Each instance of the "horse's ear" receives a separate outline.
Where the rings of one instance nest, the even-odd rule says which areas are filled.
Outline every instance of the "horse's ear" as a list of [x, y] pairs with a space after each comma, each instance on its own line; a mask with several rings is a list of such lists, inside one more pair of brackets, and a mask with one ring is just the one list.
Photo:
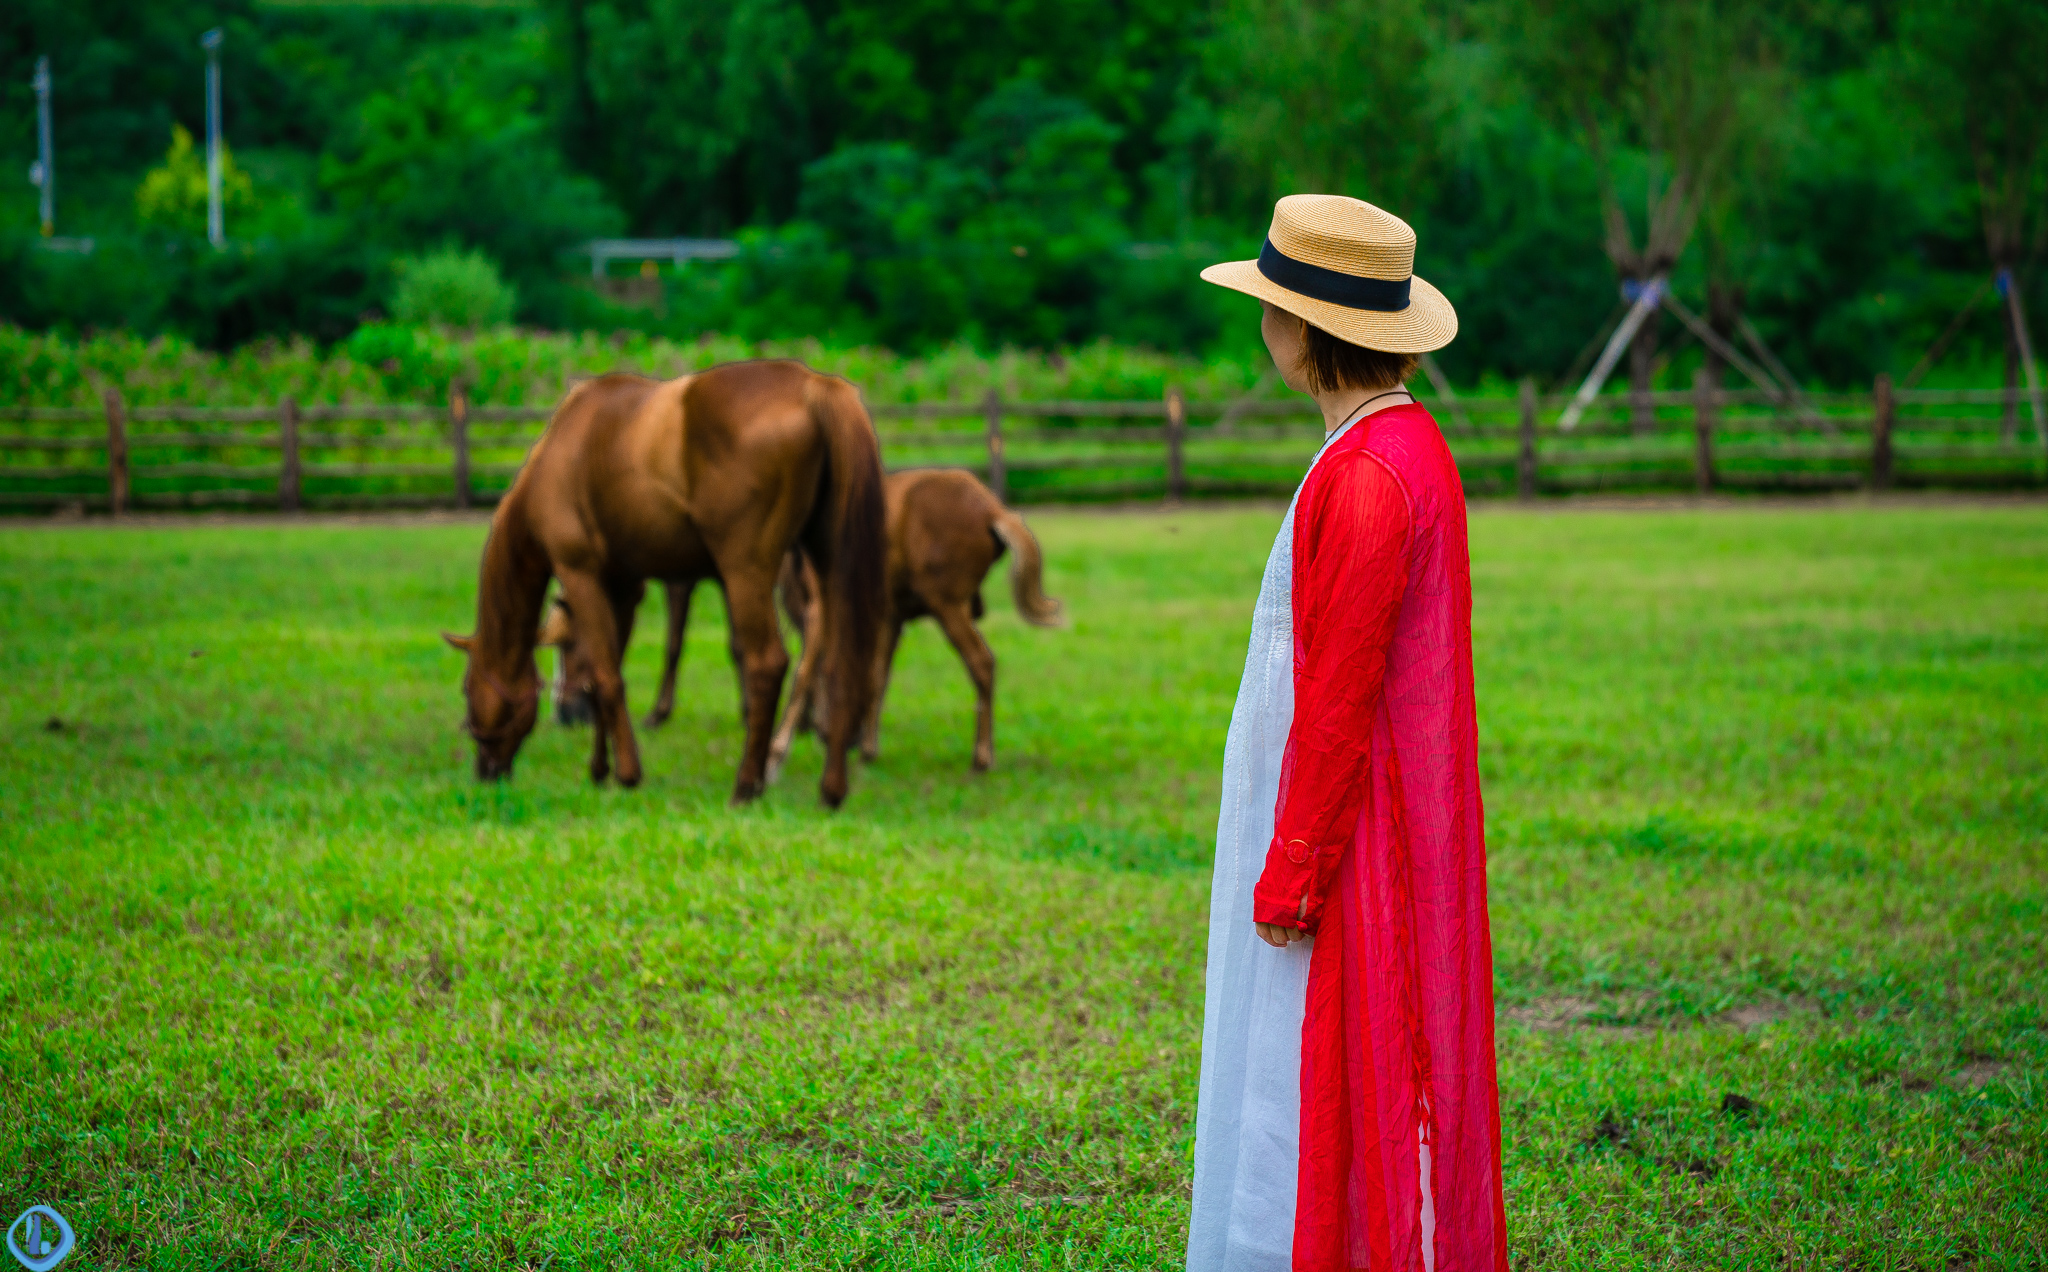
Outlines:
[[460, 636], [444, 631], [441, 636], [451, 647], [466, 653], [471, 652], [473, 637], [469, 636]]

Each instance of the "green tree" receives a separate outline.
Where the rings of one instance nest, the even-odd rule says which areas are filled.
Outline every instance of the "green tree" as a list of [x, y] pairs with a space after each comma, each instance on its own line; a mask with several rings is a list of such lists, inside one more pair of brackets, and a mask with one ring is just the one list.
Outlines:
[[1208, 12], [1159, 0], [1104, 5], [1075, 0], [741, 0], [723, 7], [676, 0], [546, 0], [559, 108], [577, 162], [600, 179], [641, 233], [724, 233], [744, 224], [775, 224], [794, 214], [805, 166], [849, 144], [903, 144], [928, 157], [944, 156], [965, 135], [976, 107], [1007, 82], [1032, 79], [1054, 95], [1077, 100], [1117, 132], [1112, 164], [1127, 189], [1165, 151], [1158, 132], [1174, 111]]
[[1438, 121], [1425, 69], [1431, 53], [1431, 32], [1420, 0], [1222, 0], [1214, 36], [1206, 44], [1204, 64], [1218, 103], [1216, 128], [1221, 147], [1266, 199], [1290, 192], [1346, 193], [1398, 210], [1423, 202]]
[[2005, 382], [2009, 390], [2005, 429], [2008, 439], [2016, 430], [2015, 392], [2019, 375], [2023, 288], [2048, 239], [2048, 8], [2028, 0], [1977, 0], [1961, 6], [1918, 0], [1903, 13], [1899, 46], [1906, 82], [1925, 111], [1925, 122], [1941, 151], [1955, 160], [1956, 175], [1973, 189], [1989, 264], [2010, 279], [2011, 297], [2001, 296], [2006, 333]]
[[487, 69], [462, 60], [431, 59], [415, 66], [397, 91], [373, 94], [321, 162], [321, 187], [366, 239], [396, 252], [439, 241], [480, 249], [505, 265], [527, 300], [559, 291], [565, 253], [578, 241], [616, 231], [621, 220], [592, 179], [572, 172], [553, 143], [550, 125], [537, 109], [532, 88], [516, 80], [494, 82]]
[[853, 311], [832, 323], [843, 331], [856, 321], [894, 344], [927, 345], [960, 337], [1035, 345], [1082, 341], [1093, 335], [1104, 293], [1124, 263], [1126, 189], [1113, 159], [1119, 132], [1077, 99], [1051, 93], [1033, 79], [1020, 79], [996, 89], [968, 115], [960, 141], [944, 156], [928, 157], [901, 143], [851, 144], [807, 167], [798, 221], [781, 236], [781, 269], [767, 256], [748, 265], [759, 286], [785, 296], [800, 290], [786, 281], [795, 271], [812, 280], [811, 294], [833, 293]]
[[[1787, 117], [1789, 77], [1767, 59], [1760, 59], [1738, 78], [1731, 141], [1720, 167], [1704, 185], [1700, 199], [1697, 231], [1706, 302], [1703, 318], [1721, 337], [1738, 346], [1750, 293], [1765, 262], [1773, 257], [1773, 210], [1796, 120]], [[1724, 384], [1727, 368], [1720, 354], [1710, 347], [1703, 354], [1710, 383]]]
[[599, 177], [643, 233], [719, 234], [749, 223], [782, 221], [794, 211], [803, 165], [818, 155], [813, 123], [824, 70], [818, 63], [811, 17], [795, 0], [741, 0], [723, 7], [686, 0], [628, 0], [600, 5], [564, 0], [553, 9], [557, 55], [566, 60], [572, 105], [571, 143], [584, 168]]
[[[1576, 128], [1600, 175], [1599, 196], [1604, 248], [1619, 278], [1632, 284], [1669, 274], [1691, 239], [1703, 209], [1724, 177], [1730, 153], [1744, 143], [1745, 99], [1753, 95], [1770, 62], [1761, 9], [1737, 0], [1532, 0], [1510, 16], [1501, 36], [1513, 42], [1534, 97], [1557, 119]], [[1659, 325], [1655, 314], [1640, 329], [1630, 349], [1631, 387], [1642, 393], [1651, 388]], [[1637, 410], [1636, 428], [1650, 426], [1648, 409]]]
[[[147, 224], [199, 234], [205, 234], [209, 197], [207, 164], [189, 132], [180, 125], [172, 125], [172, 142], [162, 165], [147, 172], [135, 195], [138, 219]], [[224, 142], [221, 149], [223, 211], [230, 215], [252, 209], [257, 201], [251, 177], [235, 164], [231, 150]]]

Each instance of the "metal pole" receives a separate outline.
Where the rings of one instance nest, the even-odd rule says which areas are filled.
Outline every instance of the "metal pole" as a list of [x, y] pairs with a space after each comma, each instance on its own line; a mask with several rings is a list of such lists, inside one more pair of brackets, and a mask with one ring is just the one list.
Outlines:
[[2048, 415], [2044, 415], [2044, 398], [2023, 306], [2019, 281], [2009, 268], [2000, 272], [1999, 287], [2008, 306], [2012, 331], [2020, 353], [2027, 384], [2031, 416], [2044, 449], [2048, 451]]
[[208, 240], [217, 249], [224, 247], [225, 240], [222, 201], [222, 157], [219, 51], [224, 37], [223, 29], [216, 27], [204, 33], [199, 41], [207, 53], [206, 100], [208, 210]]
[[1792, 405], [1791, 395], [1764, 371], [1745, 357], [1698, 315], [1694, 314], [1667, 291], [1663, 294], [1662, 303], [1704, 345], [1736, 369], [1777, 404], [1788, 407]]
[[1560, 418], [1558, 427], [1565, 432], [1575, 428], [1586, 410], [1647, 317], [1658, 307], [1666, 284], [1665, 276], [1658, 275], [1645, 282], [1620, 325], [1616, 329], [1592, 370]]
[[51, 107], [51, 77], [47, 55], [37, 59], [32, 84], [37, 100], [38, 143], [39, 158], [31, 173], [31, 182], [39, 187], [41, 234], [46, 238], [54, 235], [54, 154]]
[[1813, 409], [1796, 379], [1763, 341], [1761, 335], [1746, 315], [1738, 315], [1738, 331], [1760, 361], [1783, 387], [1794, 406], [1801, 424], [1811, 427], [1817, 426], [1831, 438], [1839, 433], [1833, 420]]

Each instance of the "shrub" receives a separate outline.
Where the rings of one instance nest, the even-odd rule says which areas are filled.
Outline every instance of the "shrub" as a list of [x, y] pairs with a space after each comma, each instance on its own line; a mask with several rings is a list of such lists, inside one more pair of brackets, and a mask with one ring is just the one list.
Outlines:
[[480, 252], [462, 252], [449, 248], [415, 258], [402, 258], [395, 263], [397, 281], [391, 305], [393, 316], [403, 325], [439, 325], [472, 330], [504, 324], [510, 320], [516, 306], [516, 290], [501, 277], [496, 265]]
[[[208, 205], [208, 179], [206, 155], [196, 147], [192, 136], [182, 125], [172, 125], [172, 143], [162, 165], [149, 171], [136, 192], [137, 217], [140, 223], [202, 235], [206, 232]], [[223, 142], [221, 149], [222, 168], [221, 181], [224, 213], [244, 213], [257, 204], [252, 178], [235, 163], [231, 149]]]

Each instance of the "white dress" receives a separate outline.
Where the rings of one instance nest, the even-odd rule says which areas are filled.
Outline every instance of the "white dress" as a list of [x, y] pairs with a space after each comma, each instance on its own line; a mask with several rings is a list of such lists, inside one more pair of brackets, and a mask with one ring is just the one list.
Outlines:
[[[1298, 941], [1281, 950], [1265, 945], [1252, 925], [1253, 891], [1264, 866], [1272, 832], [1283, 758], [1293, 717], [1292, 541], [1295, 510], [1292, 500], [1269, 555], [1251, 628], [1246, 662], [1226, 744], [1212, 894], [1194, 1180], [1194, 1206], [1187, 1251], [1190, 1272], [1291, 1272], [1298, 1151], [1300, 1049], [1311, 943]], [[1253, 1039], [1272, 1041], [1253, 1056]], [[1348, 423], [1326, 439], [1323, 450], [1349, 427]]]
[[[1188, 1272], [1292, 1272], [1299, 1156], [1301, 1050], [1312, 941], [1298, 941], [1278, 950], [1260, 939], [1252, 922], [1253, 892], [1266, 863], [1294, 707], [1293, 546], [1295, 503], [1291, 501], [1269, 556], [1251, 628], [1246, 661], [1226, 744], [1212, 893], [1192, 1208], [1187, 1255]], [[1422, 1263], [1434, 1272], [1429, 1152], [1418, 1134], [1422, 1195]], [[1357, 423], [1349, 420], [1327, 438], [1316, 459]]]

